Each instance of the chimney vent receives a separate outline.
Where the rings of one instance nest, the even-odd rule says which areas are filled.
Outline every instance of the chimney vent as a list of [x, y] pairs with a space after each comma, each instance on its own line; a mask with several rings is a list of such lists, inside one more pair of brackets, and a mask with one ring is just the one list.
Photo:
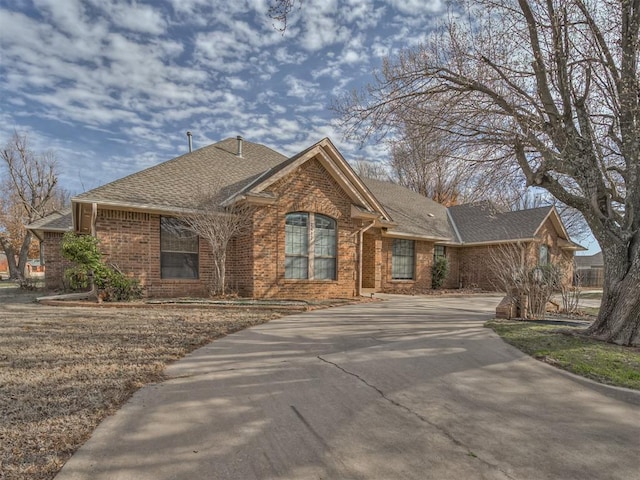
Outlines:
[[239, 135], [237, 137], [237, 156], [239, 157], [243, 157], [243, 137]]
[[190, 154], [192, 151], [192, 135], [191, 131], [187, 131], [186, 134], [188, 138], [188, 150]]

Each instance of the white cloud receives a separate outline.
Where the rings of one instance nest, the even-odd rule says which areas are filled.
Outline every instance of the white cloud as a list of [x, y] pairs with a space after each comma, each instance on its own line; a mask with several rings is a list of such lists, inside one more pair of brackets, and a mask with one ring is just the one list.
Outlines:
[[[248, 139], [269, 144], [286, 153], [296, 153], [326, 135], [340, 143], [340, 129], [329, 121], [332, 115], [327, 109], [332, 97], [368, 80], [372, 61], [424, 37], [438, 2], [387, 0], [304, 0], [300, 9], [295, 8], [284, 36], [273, 27], [273, 22], [266, 14], [270, 0], [167, 0], [161, 3], [148, 0], [34, 0], [0, 7], [3, 74], [0, 90], [9, 114], [0, 114], [0, 126], [25, 125], [67, 152], [78, 149], [66, 163], [78, 171], [77, 157], [85, 162], [99, 158], [103, 163], [94, 167], [101, 183], [183, 152], [186, 145], [185, 130], [194, 131], [194, 145], [203, 146], [231, 135], [244, 134]], [[338, 146], [350, 155], [352, 146], [347, 142]], [[67, 140], [53, 141], [57, 134]], [[95, 142], [85, 147], [87, 137]], [[97, 185], [83, 180], [90, 188]]]
[[113, 2], [101, 0], [90, 0], [94, 7], [101, 9], [107, 16], [111, 23], [120, 28], [132, 31], [137, 32], [159, 35], [166, 31], [167, 23], [163, 17], [161, 12], [149, 5], [140, 4], [136, 3], [130, 4], [122, 2]]
[[408, 15], [420, 16], [429, 13], [441, 12], [445, 6], [443, 0], [386, 0], [384, 1], [397, 10]]
[[318, 84], [301, 79], [296, 77], [292, 75], [288, 75], [284, 78], [284, 82], [288, 87], [286, 94], [288, 96], [297, 97], [303, 99], [308, 99], [314, 95], [318, 86]]
[[227, 77], [226, 79], [232, 89], [234, 89], [245, 90], [249, 88], [249, 83], [245, 80], [241, 78], [237, 77]]

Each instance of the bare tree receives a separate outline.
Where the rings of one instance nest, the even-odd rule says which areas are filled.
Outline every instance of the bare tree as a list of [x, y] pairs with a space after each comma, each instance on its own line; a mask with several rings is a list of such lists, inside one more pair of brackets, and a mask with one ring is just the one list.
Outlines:
[[251, 225], [254, 208], [249, 204], [240, 202], [227, 206], [221, 206], [218, 199], [203, 194], [198, 196], [197, 208], [190, 212], [182, 214], [180, 218], [189, 229], [207, 242], [211, 249], [214, 269], [214, 273], [211, 291], [212, 295], [223, 295], [227, 293], [226, 274], [227, 253], [230, 241], [235, 237], [247, 232]]
[[394, 178], [402, 185], [447, 206], [484, 200], [490, 200], [495, 204], [503, 208], [510, 209], [520, 195], [524, 181], [520, 172], [516, 169], [497, 171], [492, 164], [468, 149], [466, 144], [455, 135], [423, 120], [416, 119], [414, 113], [413, 118], [403, 120], [399, 139], [391, 141], [391, 153], [390, 168]]
[[[581, 213], [602, 249], [605, 267], [604, 292], [599, 314], [588, 332], [596, 338], [625, 345], [640, 344], [640, 130], [640, 0], [465, 0], [455, 3], [447, 21], [431, 37], [428, 43], [384, 62], [382, 71], [365, 91], [356, 92], [336, 104], [348, 132], [365, 140], [402, 127], [405, 118], [431, 118], [438, 128], [456, 135], [491, 163], [508, 171], [518, 167], [528, 185], [545, 189], [559, 201]], [[452, 106], [448, 110], [429, 109], [444, 102]]]
[[368, 161], [364, 159], [360, 159], [354, 162], [352, 166], [357, 175], [362, 178], [367, 178], [377, 180], [386, 181], [390, 181], [390, 176], [385, 164], [378, 162]]
[[547, 305], [556, 291], [563, 292], [563, 300], [565, 289], [571, 289], [571, 281], [566, 274], [568, 265], [557, 262], [542, 266], [532, 265], [530, 252], [531, 244], [515, 243], [509, 243], [492, 248], [487, 258], [488, 267], [491, 271], [494, 285], [497, 289], [505, 292], [518, 306], [521, 317], [539, 319], [545, 317]]
[[0, 245], [6, 254], [11, 278], [19, 278], [23, 276], [33, 240], [32, 233], [26, 230], [25, 226], [45, 216], [55, 209], [61, 207], [60, 202], [68, 201], [68, 193], [58, 187], [58, 178], [56, 160], [53, 152], [35, 153], [29, 148], [27, 136], [15, 133], [0, 153], [3, 162], [4, 178], [0, 185]]

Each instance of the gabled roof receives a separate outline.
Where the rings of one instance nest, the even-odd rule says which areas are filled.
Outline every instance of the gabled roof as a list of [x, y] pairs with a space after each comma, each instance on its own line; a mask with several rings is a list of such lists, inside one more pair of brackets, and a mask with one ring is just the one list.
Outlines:
[[470, 204], [466, 204], [450, 207], [449, 212], [463, 243], [470, 244], [533, 239], [550, 214], [556, 210], [552, 206], [516, 211], [503, 212], [498, 210], [489, 202], [481, 202]]
[[72, 198], [73, 202], [91, 203], [152, 210], [167, 211], [192, 208], [196, 199], [204, 194], [222, 199], [240, 190], [271, 168], [285, 161], [287, 157], [265, 146], [243, 140], [243, 157], [237, 156], [237, 139], [229, 138], [224, 140], [130, 175]]
[[372, 193], [384, 206], [386, 210], [397, 225], [387, 233], [391, 235], [424, 238], [445, 242], [455, 242], [455, 233], [448, 219], [446, 208], [434, 201], [404, 187], [390, 182], [370, 179], [362, 179]]
[[43, 231], [56, 232], [66, 232], [72, 230], [72, 213], [70, 208], [67, 208], [60, 211], [56, 211], [38, 220], [27, 226], [28, 229], [34, 232], [39, 239], [43, 239]]
[[277, 165], [266, 172], [237, 193], [234, 197], [245, 195], [264, 195], [266, 189], [280, 179], [292, 173], [301, 165], [311, 159], [317, 159], [357, 206], [368, 212], [377, 214], [384, 221], [390, 222], [391, 218], [383, 205], [372, 193], [328, 138], [325, 138], [296, 155]]

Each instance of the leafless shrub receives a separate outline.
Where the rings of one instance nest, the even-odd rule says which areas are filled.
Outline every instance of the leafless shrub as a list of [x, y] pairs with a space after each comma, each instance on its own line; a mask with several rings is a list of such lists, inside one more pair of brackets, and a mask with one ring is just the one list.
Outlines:
[[210, 289], [211, 296], [218, 296], [227, 294], [226, 273], [226, 267], [228, 247], [231, 239], [248, 231], [250, 227], [254, 207], [245, 203], [237, 203], [227, 206], [221, 206], [219, 200], [205, 195], [200, 195], [197, 204], [197, 208], [190, 212], [182, 214], [180, 218], [189, 229], [207, 242], [211, 248], [213, 259], [213, 279]]
[[561, 288], [562, 282], [562, 268], [560, 264], [534, 265], [527, 261], [527, 244], [517, 243], [508, 243], [491, 249], [488, 257], [489, 267], [494, 278], [494, 286], [508, 295], [515, 301], [519, 309], [521, 317], [535, 319], [544, 318], [546, 314], [546, 308], [554, 292]]
[[[566, 314], [574, 313], [578, 310], [579, 302], [582, 290], [582, 276], [579, 272], [574, 274], [573, 284], [566, 282], [561, 283], [560, 288], [562, 300], [562, 304], [563, 312], [568, 313]], [[576, 272], [575, 263], [574, 261], [574, 272]]]

